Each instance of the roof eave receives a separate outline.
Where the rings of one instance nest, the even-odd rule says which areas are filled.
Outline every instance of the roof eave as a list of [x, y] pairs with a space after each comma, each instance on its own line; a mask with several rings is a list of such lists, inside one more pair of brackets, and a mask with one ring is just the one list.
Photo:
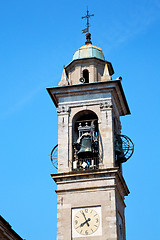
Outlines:
[[[74, 89], [76, 86], [76, 88], [80, 86], [81, 86], [81, 88], [84, 86], [94, 85], [98, 84], [102, 85], [107, 83], [108, 84], [113, 83], [117, 83], [121, 93], [124, 104], [126, 109], [126, 113], [120, 116], [127, 115], [131, 114], [126, 98], [122, 87], [121, 80], [110, 80], [108, 81], [98, 82], [82, 84], [83, 85], [71, 85], [63, 86], [59, 87], [47, 88], [47, 90], [50, 96], [56, 107], [58, 107], [58, 97], [57, 97], [58, 95], [59, 89], [61, 93], [63, 92], [67, 92], [68, 89]], [[53, 95], [53, 91], [55, 92]]]

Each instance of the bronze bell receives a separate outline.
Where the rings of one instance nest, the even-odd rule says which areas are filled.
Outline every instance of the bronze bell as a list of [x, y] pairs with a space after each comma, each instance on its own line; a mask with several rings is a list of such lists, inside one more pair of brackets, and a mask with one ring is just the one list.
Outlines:
[[81, 157], [87, 155], [91, 155], [92, 153], [92, 146], [91, 137], [89, 136], [84, 136], [81, 140], [80, 147], [81, 145], [80, 149], [77, 154], [79, 154], [77, 155]]

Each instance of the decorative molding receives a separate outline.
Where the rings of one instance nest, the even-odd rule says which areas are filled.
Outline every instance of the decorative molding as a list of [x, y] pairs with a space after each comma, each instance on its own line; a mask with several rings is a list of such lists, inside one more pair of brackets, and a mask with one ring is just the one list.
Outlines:
[[[89, 171], [78, 171], [80, 172], [75, 171], [62, 173], [52, 174], [51, 175], [53, 179], [59, 186], [61, 185], [58, 190], [55, 191], [58, 193], [70, 192], [75, 191], [84, 191], [97, 190], [97, 189], [101, 190], [105, 190], [109, 188], [113, 188], [117, 189], [119, 193], [123, 196], [123, 198], [129, 194], [129, 190], [126, 184], [121, 172], [120, 172], [118, 167], [113, 167], [115, 168], [110, 168], [102, 170], [100, 169], [92, 171], [88, 170]], [[84, 182], [90, 182], [90, 184], [86, 189]], [[102, 179], [104, 183], [103, 185], [99, 185], [97, 181], [101, 181]], [[96, 187], [92, 185], [92, 181], [96, 181], [97, 182]], [[66, 184], [70, 183], [72, 183], [73, 188], [69, 185], [66, 188]], [[78, 183], [77, 187], [76, 184], [74, 187], [73, 183]], [[80, 184], [84, 184], [84, 187], [80, 186]], [[114, 180], [114, 182], [112, 181], [110, 180]]]
[[71, 110], [71, 108], [67, 105], [59, 105], [57, 109], [57, 113], [60, 114], [69, 114]]
[[101, 110], [105, 110], [109, 108], [113, 108], [112, 100], [110, 98], [108, 101], [102, 102], [100, 104], [100, 108]]

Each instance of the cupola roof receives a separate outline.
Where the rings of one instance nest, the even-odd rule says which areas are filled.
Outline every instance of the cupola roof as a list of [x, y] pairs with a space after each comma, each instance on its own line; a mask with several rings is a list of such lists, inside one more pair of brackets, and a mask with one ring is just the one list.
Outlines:
[[101, 48], [95, 46], [90, 43], [89, 43], [87, 44], [86, 44], [80, 47], [73, 55], [73, 60], [88, 58], [97, 58], [103, 60], [104, 60], [104, 56]]

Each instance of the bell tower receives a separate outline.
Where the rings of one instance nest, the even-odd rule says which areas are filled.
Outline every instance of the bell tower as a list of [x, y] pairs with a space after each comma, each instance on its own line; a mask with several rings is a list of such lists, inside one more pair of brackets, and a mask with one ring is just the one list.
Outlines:
[[[112, 64], [105, 59], [101, 48], [92, 45], [91, 40], [91, 33], [86, 33], [86, 43], [73, 54], [73, 59], [63, 70], [62, 77], [58, 87], [46, 88], [57, 109], [58, 117], [58, 143], [51, 152], [51, 159], [58, 172], [51, 175], [57, 186], [57, 240], [120, 240], [126, 240], [125, 227], [125, 204], [124, 199], [129, 193], [128, 189], [122, 174], [122, 163], [126, 161], [132, 155], [134, 146], [131, 140], [126, 136], [121, 134], [121, 126], [120, 117], [131, 113], [130, 112], [121, 83], [121, 77], [115, 80], [111, 79], [114, 72]], [[56, 150], [58, 153], [58, 160], [56, 166]]]

